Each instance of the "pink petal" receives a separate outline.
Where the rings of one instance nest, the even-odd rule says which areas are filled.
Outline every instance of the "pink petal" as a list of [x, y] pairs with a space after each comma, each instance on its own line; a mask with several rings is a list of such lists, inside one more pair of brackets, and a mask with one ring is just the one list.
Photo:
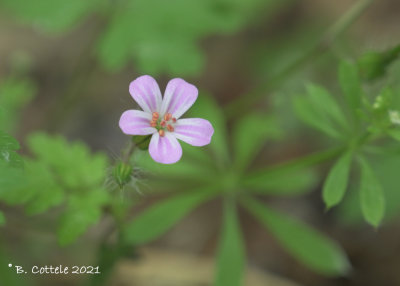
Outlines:
[[123, 113], [120, 119], [119, 124], [120, 127], [125, 134], [132, 135], [146, 135], [155, 133], [157, 130], [149, 125], [152, 118], [152, 114], [137, 110], [128, 110]]
[[157, 111], [159, 111], [162, 103], [162, 99], [160, 90], [158, 85], [156, 81], [151, 76], [146, 75], [139, 77], [130, 83], [129, 90], [130, 94], [139, 105], [145, 112], [151, 113]]
[[175, 137], [191, 145], [196, 146], [203, 146], [208, 144], [211, 142], [211, 138], [214, 132], [214, 130], [210, 122], [207, 120], [199, 118], [190, 118], [186, 119], [182, 119], [178, 120], [174, 127], [175, 128], [174, 133]]
[[181, 159], [182, 153], [182, 149], [178, 141], [172, 133], [166, 131], [165, 136], [161, 137], [157, 132], [152, 137], [149, 147], [149, 152], [152, 158], [157, 162], [165, 164], [170, 164], [175, 163]]
[[196, 100], [198, 95], [198, 91], [196, 87], [179, 78], [176, 78], [169, 81], [164, 96], [162, 104], [160, 113], [164, 114], [167, 112], [172, 113], [173, 117], [178, 118], [184, 114], [193, 104]]

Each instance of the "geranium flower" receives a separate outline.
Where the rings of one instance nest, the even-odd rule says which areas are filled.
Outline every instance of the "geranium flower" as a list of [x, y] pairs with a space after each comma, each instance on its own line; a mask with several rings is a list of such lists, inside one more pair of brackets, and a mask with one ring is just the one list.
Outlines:
[[163, 99], [158, 84], [151, 76], [144, 75], [131, 82], [129, 88], [129, 92], [133, 98], [143, 110], [128, 110], [123, 113], [119, 122], [119, 126], [125, 134], [132, 135], [152, 135], [149, 147], [150, 156], [157, 162], [165, 164], [170, 164], [178, 162], [182, 155], [182, 149], [177, 139], [181, 140], [193, 146], [203, 146], [209, 144], [214, 131], [213, 127], [209, 121], [201, 118], [195, 118], [179, 119], [196, 101], [198, 95], [198, 91], [196, 87], [179, 78], [170, 80], [165, 91]]

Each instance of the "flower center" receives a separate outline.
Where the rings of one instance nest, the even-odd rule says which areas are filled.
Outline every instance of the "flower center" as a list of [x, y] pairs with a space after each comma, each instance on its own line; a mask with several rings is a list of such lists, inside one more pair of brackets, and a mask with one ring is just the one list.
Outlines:
[[176, 123], [176, 118], [172, 117], [172, 113], [167, 113], [163, 116], [160, 117], [159, 113], [157, 112], [153, 112], [152, 115], [152, 119], [150, 122], [150, 126], [156, 128], [158, 132], [161, 137], [165, 136], [165, 131], [173, 132], [174, 130], [174, 123]]

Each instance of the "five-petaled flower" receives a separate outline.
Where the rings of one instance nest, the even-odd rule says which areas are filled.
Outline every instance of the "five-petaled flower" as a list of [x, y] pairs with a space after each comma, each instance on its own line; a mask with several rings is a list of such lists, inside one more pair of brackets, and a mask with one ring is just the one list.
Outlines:
[[129, 88], [129, 92], [133, 98], [143, 110], [129, 110], [124, 112], [120, 118], [119, 125], [124, 133], [130, 135], [152, 135], [149, 147], [149, 153], [154, 160], [160, 163], [167, 164], [171, 164], [179, 161], [182, 155], [182, 149], [177, 139], [181, 140], [193, 146], [203, 146], [210, 143], [214, 130], [211, 124], [208, 120], [197, 118], [179, 119], [193, 105], [196, 100], [198, 95], [198, 91], [196, 87], [179, 78], [170, 80], [165, 91], [163, 99], [158, 84], [151, 76], [144, 75], [131, 82]]

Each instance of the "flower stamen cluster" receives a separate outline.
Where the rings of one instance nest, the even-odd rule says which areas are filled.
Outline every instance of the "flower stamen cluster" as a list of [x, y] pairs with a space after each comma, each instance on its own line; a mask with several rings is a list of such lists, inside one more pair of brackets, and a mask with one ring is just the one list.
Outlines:
[[173, 117], [171, 113], [167, 113], [162, 117], [161, 118], [158, 112], [153, 112], [152, 115], [152, 119], [150, 122], [150, 126], [156, 128], [158, 132], [161, 137], [165, 136], [165, 131], [173, 132], [175, 129], [174, 130], [174, 125], [177, 121], [178, 120], [174, 117]]

